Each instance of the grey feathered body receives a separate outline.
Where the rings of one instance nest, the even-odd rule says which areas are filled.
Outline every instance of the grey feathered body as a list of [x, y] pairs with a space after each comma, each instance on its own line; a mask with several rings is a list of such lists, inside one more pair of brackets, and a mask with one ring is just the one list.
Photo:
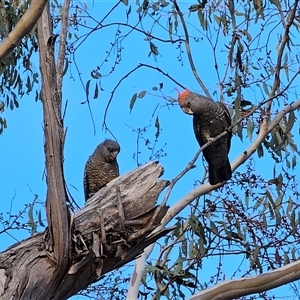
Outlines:
[[[200, 147], [207, 143], [211, 137], [213, 138], [225, 131], [231, 124], [231, 120], [229, 112], [227, 108], [223, 103], [214, 101], [206, 97], [197, 94], [197, 102], [190, 107], [193, 112], [193, 124], [195, 135]], [[209, 182], [213, 185], [230, 179], [232, 174], [231, 168], [228, 157], [231, 144], [232, 133], [230, 130], [229, 132], [203, 150], [203, 155], [208, 163], [209, 167]]]
[[[99, 145], [98, 145], [94, 152], [89, 158], [85, 166], [84, 175], [84, 187], [85, 201], [89, 198], [111, 181], [119, 176], [119, 168], [116, 157], [117, 154], [120, 150], [120, 146], [115, 142], [110, 140], [106, 140]], [[112, 153], [115, 153], [115, 157], [113, 157]]]

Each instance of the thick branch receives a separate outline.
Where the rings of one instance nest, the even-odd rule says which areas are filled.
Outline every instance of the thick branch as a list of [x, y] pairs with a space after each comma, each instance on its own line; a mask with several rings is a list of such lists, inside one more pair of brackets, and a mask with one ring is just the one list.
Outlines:
[[[0, 299], [52, 299], [63, 300], [83, 289], [103, 275], [121, 266], [134, 259], [149, 245], [168, 232], [167, 230], [161, 230], [154, 234], [151, 233], [160, 223], [168, 208], [160, 209], [161, 213], [153, 220], [157, 208], [155, 206], [159, 195], [169, 181], [158, 179], [163, 171], [162, 166], [152, 162], [115, 179], [93, 196], [82, 209], [73, 215], [72, 245], [72, 256], [70, 268], [61, 273], [62, 280], [55, 290], [52, 287], [56, 277], [55, 268], [47, 248], [48, 231], [25, 240], [18, 244], [11, 247], [0, 255]], [[120, 215], [117, 203], [116, 184], [120, 190], [121, 204], [123, 206], [125, 231], [120, 229]], [[100, 241], [107, 240], [105, 245]], [[105, 238], [101, 232], [106, 232]]]
[[6, 57], [17, 45], [25, 35], [29, 33], [36, 24], [41, 15], [46, 4], [49, 0], [32, 0], [31, 5], [16, 25], [15, 27], [8, 35], [5, 39], [0, 45], [0, 61]]
[[211, 288], [204, 290], [197, 294], [192, 296], [189, 300], [230, 300], [234, 298], [238, 298], [243, 296], [261, 292], [269, 290], [300, 279], [300, 262], [296, 261], [278, 269], [256, 276], [251, 277], [225, 281]]

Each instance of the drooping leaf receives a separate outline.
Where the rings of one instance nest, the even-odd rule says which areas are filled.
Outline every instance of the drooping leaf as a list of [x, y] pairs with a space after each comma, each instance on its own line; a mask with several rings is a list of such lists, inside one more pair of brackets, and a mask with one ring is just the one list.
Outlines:
[[137, 93], [135, 93], [132, 97], [129, 105], [130, 111], [131, 112], [136, 101], [137, 97]]
[[286, 265], [290, 263], [290, 260], [286, 251], [284, 251], [284, 265]]
[[250, 118], [249, 117], [247, 124], [247, 134], [250, 141], [252, 141], [252, 136], [254, 128], [254, 124]]
[[28, 215], [29, 221], [27, 222], [31, 224], [34, 223], [33, 215], [33, 211], [34, 205], [30, 205], [28, 212]]
[[267, 96], [269, 96], [269, 92], [268, 87], [266, 83], [267, 82], [263, 82], [263, 89]]
[[295, 115], [293, 111], [292, 110], [289, 114], [287, 124], [285, 131], [285, 133], [289, 133], [291, 130], [294, 124], [295, 120]]
[[31, 229], [31, 235], [34, 235], [36, 232], [37, 227], [33, 217], [33, 213], [34, 205], [32, 205], [34, 204], [30, 205], [28, 212], [28, 216], [29, 220], [28, 219], [28, 224]]
[[160, 125], [158, 117], [158, 115], [155, 122], [156, 131], [155, 135], [156, 139], [159, 137], [160, 131]]
[[210, 221], [210, 227], [213, 233], [218, 234], [219, 234], [219, 232], [217, 228], [217, 227], [213, 221]]
[[198, 10], [198, 18], [200, 22], [201, 27], [205, 30], [207, 30], [207, 23], [204, 17], [203, 11], [202, 10]]
[[17, 100], [15, 98], [14, 101], [14, 105], [17, 109], [19, 106], [19, 104]]
[[69, 65], [69, 60], [67, 59], [66, 58], [63, 71], [62, 75], [64, 76], [66, 73], [68, 69]]
[[199, 220], [196, 216], [192, 214], [189, 219], [190, 224], [192, 229], [195, 234], [199, 236], [201, 241], [205, 244], [207, 243], [205, 236], [204, 228], [200, 221]]
[[294, 169], [297, 163], [296, 156], [294, 155], [292, 159], [292, 169]]
[[168, 19], [169, 24], [169, 28], [168, 28], [170, 40], [172, 40], [172, 32], [173, 24], [171, 20], [171, 18]]
[[260, 157], [258, 158], [263, 157], [264, 153], [263, 152], [262, 144], [260, 144], [257, 149], [258, 157]]
[[252, 38], [252, 37], [249, 32], [245, 30], [244, 33], [246, 37], [248, 42], [251, 42]]
[[98, 97], [99, 92], [98, 88], [98, 85], [96, 82], [94, 93], [94, 97], [92, 98], [97, 99]]
[[150, 42], [150, 49], [151, 53], [155, 55], [156, 56], [159, 54], [158, 49], [158, 47], [152, 42]]
[[88, 80], [86, 84], [85, 91], [88, 98], [89, 95], [89, 88], [91, 80]]
[[42, 220], [41, 215], [41, 210], [39, 210], [38, 215], [38, 221], [40, 226], [45, 227], [45, 226]]
[[220, 26], [221, 22], [221, 19], [216, 15], [214, 15], [214, 18], [218, 26]]

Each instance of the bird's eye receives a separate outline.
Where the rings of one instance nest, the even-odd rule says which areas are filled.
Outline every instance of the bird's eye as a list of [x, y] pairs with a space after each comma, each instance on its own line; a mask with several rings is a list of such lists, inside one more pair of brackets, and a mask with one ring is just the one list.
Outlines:
[[190, 101], [187, 101], [186, 103], [187, 107], [190, 107]]

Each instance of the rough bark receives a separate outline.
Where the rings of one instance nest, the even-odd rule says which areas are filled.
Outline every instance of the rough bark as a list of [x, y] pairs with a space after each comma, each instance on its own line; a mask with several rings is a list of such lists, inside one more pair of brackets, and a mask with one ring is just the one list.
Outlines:
[[[151, 162], [129, 173], [115, 179], [93, 196], [82, 209], [71, 215], [69, 222], [72, 229], [72, 240], [69, 246], [72, 250], [69, 268], [58, 276], [62, 278], [55, 292], [52, 285], [56, 280], [55, 265], [52, 252], [48, 251], [49, 230], [43, 232], [12, 246], [0, 255], [0, 298], [4, 300], [11, 299], [66, 299], [96, 280], [102, 275], [121, 266], [137, 257], [145, 247], [152, 243], [168, 231], [163, 230], [150, 236], [153, 229], [157, 227], [167, 211], [167, 207], [155, 207], [159, 195], [169, 181], [157, 179], [162, 175], [162, 167], [156, 163]], [[121, 221], [116, 186], [120, 189], [122, 206], [125, 219]], [[125, 226], [122, 230], [121, 225]]]
[[49, 230], [48, 251], [55, 266], [55, 280], [51, 281], [53, 293], [56, 291], [63, 278], [63, 274], [67, 271], [70, 261], [70, 240], [71, 242], [69, 223], [69, 218], [67, 206], [67, 197], [63, 172], [63, 152], [64, 138], [63, 123], [61, 111], [61, 94], [58, 90], [57, 83], [54, 51], [55, 37], [52, 33], [52, 25], [49, 4], [45, 8], [38, 22], [38, 39], [40, 66], [42, 81], [42, 99], [44, 122], [44, 127], [45, 143], [44, 147], [46, 166], [46, 181], [47, 185], [46, 202], [46, 212]]
[[6, 38], [0, 45], [0, 60], [4, 59], [18, 44], [24, 36], [30, 32], [36, 24], [41, 15], [46, 4], [49, 0], [32, 0], [30, 6], [26, 12], [20, 20], [16, 25], [14, 29], [10, 32]]

